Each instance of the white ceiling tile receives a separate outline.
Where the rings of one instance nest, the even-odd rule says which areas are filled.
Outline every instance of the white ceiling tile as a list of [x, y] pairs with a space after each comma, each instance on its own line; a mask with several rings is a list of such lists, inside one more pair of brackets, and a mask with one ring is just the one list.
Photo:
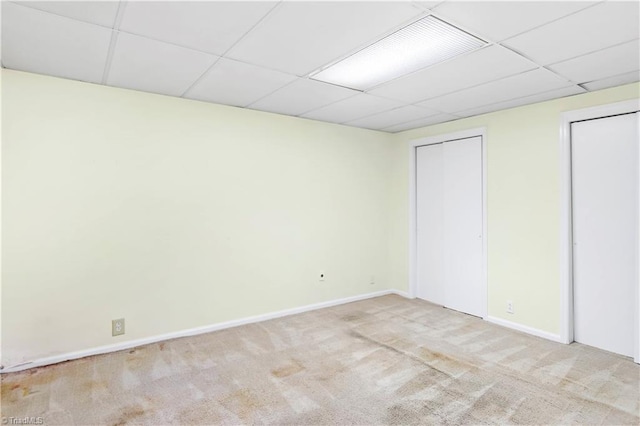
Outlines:
[[389, 98], [411, 103], [435, 97], [532, 69], [537, 66], [533, 63], [508, 49], [494, 45], [425, 69], [404, 77], [400, 78], [369, 91], [370, 94]]
[[207, 74], [189, 90], [185, 97], [199, 100], [244, 107], [277, 90], [297, 78], [296, 76], [224, 58], [221, 58]]
[[412, 18], [426, 12], [407, 2], [283, 2], [245, 37], [225, 55], [242, 61], [303, 76], [369, 43]]
[[100, 82], [104, 72], [112, 31], [102, 27], [59, 16], [8, 2], [2, 2], [2, 59], [4, 67], [25, 71], [91, 82]]
[[118, 11], [119, 1], [24, 1], [15, 3], [63, 16], [86, 22], [95, 24], [110, 28], [112, 28]]
[[[273, 8], [276, 2], [212, 1], [139, 1], [127, 3], [120, 29], [132, 33], [219, 55], [224, 53]], [[283, 31], [288, 36], [292, 35], [287, 31]]]
[[304, 114], [303, 117], [318, 120], [338, 123], [342, 123], [385, 111], [400, 107], [402, 103], [361, 93], [357, 95]]
[[121, 32], [118, 37], [108, 77], [107, 84], [114, 86], [176, 96], [182, 95], [218, 58], [216, 56], [150, 39]]
[[402, 107], [398, 108], [373, 115], [363, 118], [348, 122], [346, 124], [351, 126], [368, 128], [370, 129], [379, 130], [403, 123], [419, 119], [437, 115], [440, 112], [412, 105]]
[[571, 85], [568, 81], [545, 69], [538, 69], [460, 91], [422, 102], [419, 105], [440, 110], [449, 113], [454, 113], [495, 103], [531, 95]]
[[582, 84], [587, 90], [592, 91], [618, 86], [631, 83], [640, 81], [640, 70], [635, 70], [635, 71], [611, 77], [604, 79]]
[[459, 117], [454, 115], [448, 114], [439, 114], [433, 116], [422, 119], [414, 120], [409, 122], [396, 125], [388, 127], [383, 129], [384, 131], [394, 133], [417, 128], [428, 126], [458, 119]]
[[478, 33], [496, 42], [500, 41], [590, 6], [597, 2], [573, 1], [451, 1], [440, 4], [434, 11], [445, 19], [461, 26], [465, 29]]
[[250, 105], [249, 108], [289, 115], [299, 115], [309, 111], [355, 95], [360, 92], [304, 78], [299, 78], [292, 83]]
[[598, 80], [636, 70], [640, 67], [640, 40], [633, 41], [619, 45], [552, 65], [550, 69], [568, 78], [577, 83], [583, 83]]
[[456, 113], [463, 117], [467, 117], [479, 115], [495, 111], [531, 104], [578, 94], [586, 92], [585, 90], [576, 85], [567, 87], [520, 98], [488, 105], [482, 107]]
[[518, 51], [542, 65], [546, 65], [572, 58], [628, 41], [640, 38], [639, 2], [635, 1], [625, 2], [612, 1], [601, 3], [573, 14], [505, 41], [505, 45]]

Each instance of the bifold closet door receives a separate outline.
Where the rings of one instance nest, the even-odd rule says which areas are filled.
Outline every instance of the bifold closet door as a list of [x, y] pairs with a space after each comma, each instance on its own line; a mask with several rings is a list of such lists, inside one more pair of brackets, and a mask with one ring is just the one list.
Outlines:
[[443, 222], [444, 234], [443, 243], [445, 290], [445, 306], [463, 312], [482, 317], [485, 310], [485, 303], [482, 274], [482, 162], [481, 137], [475, 137], [448, 142], [443, 145], [443, 166], [444, 188], [443, 194], [444, 218]]
[[417, 297], [444, 306], [445, 302], [443, 267], [443, 222], [444, 218], [443, 199], [443, 143], [418, 147], [416, 153], [416, 208], [417, 218], [416, 222], [417, 262]]
[[628, 356], [633, 356], [635, 339], [635, 304], [638, 281], [637, 271], [638, 253], [638, 113], [572, 123], [571, 130], [573, 229], [573, 243], [574, 340], [585, 344]]
[[480, 136], [437, 144], [418, 147], [416, 151], [416, 191], [417, 297], [460, 311], [479, 316], [484, 316], [485, 297], [482, 286], [482, 148]]

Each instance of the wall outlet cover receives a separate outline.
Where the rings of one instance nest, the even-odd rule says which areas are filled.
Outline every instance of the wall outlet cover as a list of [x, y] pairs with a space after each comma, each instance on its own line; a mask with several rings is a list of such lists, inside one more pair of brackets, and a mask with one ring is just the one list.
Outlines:
[[112, 336], [117, 336], [125, 334], [125, 318], [120, 318], [122, 319], [118, 319], [112, 320]]

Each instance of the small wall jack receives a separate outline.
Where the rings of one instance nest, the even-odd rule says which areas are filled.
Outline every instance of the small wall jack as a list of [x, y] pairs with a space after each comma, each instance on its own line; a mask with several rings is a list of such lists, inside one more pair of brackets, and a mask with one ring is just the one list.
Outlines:
[[506, 308], [507, 313], [512, 314], [514, 313], [513, 305], [513, 301], [507, 301], [507, 310]]
[[120, 318], [122, 319], [118, 319], [112, 320], [112, 336], [117, 336], [125, 334], [125, 318]]

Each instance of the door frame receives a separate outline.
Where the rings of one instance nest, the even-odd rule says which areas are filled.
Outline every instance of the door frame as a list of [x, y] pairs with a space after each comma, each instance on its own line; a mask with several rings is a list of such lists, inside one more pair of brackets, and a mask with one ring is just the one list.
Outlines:
[[[560, 122], [560, 259], [560, 311], [561, 317], [560, 338], [562, 342], [568, 344], [574, 342], [573, 263], [573, 235], [572, 178], [571, 167], [572, 163], [571, 146], [571, 123], [581, 121], [636, 112], [640, 111], [640, 98], [626, 101], [569, 111], [562, 114]], [[634, 361], [640, 364], [640, 272], [638, 272], [639, 280], [634, 297], [635, 301], [635, 332]], [[640, 237], [637, 264], [637, 269], [640, 264]], [[640, 187], [640, 172], [639, 174], [639, 189]]]
[[442, 143], [475, 137], [481, 137], [482, 165], [482, 234], [483, 238], [482, 247], [482, 274], [481, 278], [483, 299], [483, 309], [482, 318], [486, 319], [488, 315], [487, 264], [487, 146], [486, 127], [481, 127], [461, 131], [420, 138], [409, 141], [410, 152], [409, 161], [409, 222], [410, 226], [409, 241], [409, 296], [415, 299], [417, 292], [417, 240], [416, 236], [417, 226], [417, 205], [416, 201], [417, 181], [417, 169], [416, 165], [417, 157], [417, 147]]

